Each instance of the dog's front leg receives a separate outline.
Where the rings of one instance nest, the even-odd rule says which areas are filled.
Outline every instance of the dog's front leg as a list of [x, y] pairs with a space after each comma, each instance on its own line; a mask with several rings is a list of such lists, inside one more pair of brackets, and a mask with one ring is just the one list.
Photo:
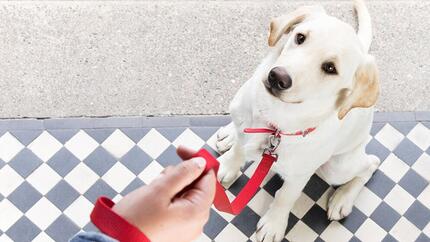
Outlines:
[[281, 188], [276, 192], [274, 200], [271, 204], [269, 210], [265, 214], [260, 220], [257, 225], [256, 239], [260, 242], [278, 242], [283, 240], [288, 223], [289, 214], [294, 205], [296, 201], [299, 197], [310, 176], [304, 176], [302, 177], [295, 177], [287, 178], [284, 182]]
[[220, 161], [220, 166], [218, 174], [218, 180], [225, 185], [231, 184], [233, 180], [237, 177], [239, 173], [241, 168], [245, 161], [243, 148], [241, 143], [237, 140], [228, 151], [218, 158], [219, 163]]

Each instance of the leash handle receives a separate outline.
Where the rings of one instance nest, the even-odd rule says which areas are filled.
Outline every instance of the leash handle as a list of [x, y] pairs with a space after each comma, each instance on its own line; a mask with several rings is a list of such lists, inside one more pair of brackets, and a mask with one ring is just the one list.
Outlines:
[[[266, 177], [273, 163], [277, 160], [277, 156], [269, 153], [264, 153], [261, 161], [250, 179], [237, 196], [231, 203], [228, 198], [225, 190], [223, 186], [216, 180], [216, 192], [214, 202], [214, 206], [220, 211], [226, 212], [235, 215], [239, 214], [252, 198], [258, 190], [265, 177]], [[210, 171], [208, 170], [214, 169], [216, 176], [218, 173], [220, 163], [205, 149], [200, 149], [197, 153], [192, 156], [195, 157], [203, 157], [206, 161], [206, 165], [204, 173]]]

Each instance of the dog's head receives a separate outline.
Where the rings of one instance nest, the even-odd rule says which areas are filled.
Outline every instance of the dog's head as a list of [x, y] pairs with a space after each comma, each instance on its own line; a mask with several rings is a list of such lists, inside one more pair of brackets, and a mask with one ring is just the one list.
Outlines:
[[[309, 102], [330, 104], [321, 108], [336, 110], [340, 120], [354, 107], [369, 107], [375, 104], [379, 93], [378, 71], [374, 59], [364, 51], [356, 32], [351, 26], [337, 19], [326, 14], [322, 7], [303, 7], [289, 14], [274, 19], [270, 25], [269, 46], [276, 46], [279, 50], [279, 54], [263, 82], [266, 89], [270, 94], [287, 104], [298, 105]], [[281, 36], [285, 36], [285, 40], [280, 42]]]

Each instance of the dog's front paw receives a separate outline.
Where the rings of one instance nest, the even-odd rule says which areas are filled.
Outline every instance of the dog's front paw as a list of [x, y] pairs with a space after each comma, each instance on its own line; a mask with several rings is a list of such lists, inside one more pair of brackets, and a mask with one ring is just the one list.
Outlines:
[[218, 173], [218, 179], [224, 186], [228, 186], [239, 176], [240, 168], [231, 167], [226, 164], [221, 163], [220, 166]]
[[283, 217], [280, 215], [284, 213], [274, 213], [272, 209], [270, 209], [259, 221], [257, 225], [256, 237], [258, 242], [278, 242], [282, 241], [285, 236], [285, 232], [288, 224], [288, 217]]
[[217, 135], [216, 147], [219, 153], [224, 153], [230, 149], [232, 147], [234, 139], [234, 132], [233, 127], [230, 126], [233, 124], [230, 124], [226, 126], [221, 128], [218, 132]]
[[342, 187], [339, 187], [330, 198], [328, 204], [328, 206], [327, 215], [330, 220], [340, 220], [344, 218], [350, 214], [352, 210], [354, 201], [353, 200], [349, 194], [348, 189], [342, 189]]

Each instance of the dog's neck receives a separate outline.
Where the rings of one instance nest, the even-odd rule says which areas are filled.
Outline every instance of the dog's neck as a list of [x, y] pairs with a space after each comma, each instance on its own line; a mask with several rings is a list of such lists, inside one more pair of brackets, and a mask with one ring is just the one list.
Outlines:
[[331, 108], [332, 103], [323, 103], [319, 100], [313, 100], [304, 102], [300, 104], [288, 104], [283, 102], [267, 93], [263, 93], [255, 101], [255, 108], [253, 113], [254, 119], [267, 125], [272, 124], [281, 130], [287, 132], [294, 132], [314, 127], [318, 128], [329, 119], [337, 118], [337, 112]]

